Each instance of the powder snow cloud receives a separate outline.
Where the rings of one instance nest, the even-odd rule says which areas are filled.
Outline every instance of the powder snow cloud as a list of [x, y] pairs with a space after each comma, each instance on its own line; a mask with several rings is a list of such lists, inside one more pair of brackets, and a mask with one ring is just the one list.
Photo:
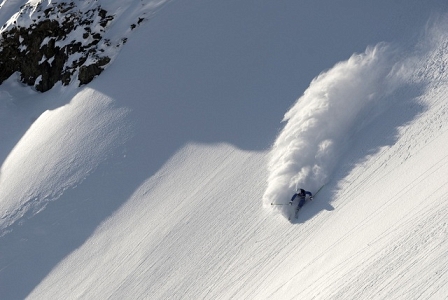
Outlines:
[[369, 47], [363, 54], [355, 54], [346, 61], [338, 63], [331, 69], [321, 74], [312, 81], [309, 87], [285, 115], [283, 121], [287, 123], [272, 147], [268, 168], [269, 174], [263, 200], [265, 206], [275, 203], [286, 203], [297, 188], [303, 188], [315, 192], [323, 185], [329, 181], [333, 171], [341, 157], [351, 142], [351, 137], [355, 134], [386, 108], [390, 99], [389, 94], [401, 85], [400, 76], [396, 75], [397, 64], [392, 47], [385, 44], [380, 44], [374, 47]]

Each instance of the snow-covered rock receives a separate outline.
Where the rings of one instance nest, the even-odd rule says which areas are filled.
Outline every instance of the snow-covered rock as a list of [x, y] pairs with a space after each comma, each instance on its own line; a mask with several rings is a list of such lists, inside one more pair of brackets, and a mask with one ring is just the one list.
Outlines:
[[[112, 11], [104, 9], [99, 1], [75, 1], [67, 2], [29, 1], [21, 6], [0, 29], [0, 84], [14, 73], [19, 71], [21, 81], [28, 85], [34, 86], [36, 90], [44, 92], [50, 89], [58, 82], [67, 85], [73, 81], [77, 81], [79, 85], [87, 84], [100, 74], [114, 58], [122, 45], [126, 43], [128, 33], [143, 21], [148, 19], [148, 13], [164, 1], [155, 4], [150, 1], [136, 1], [134, 6], [140, 6], [140, 10], [129, 11], [130, 2], [124, 3], [123, 7], [111, 6]], [[132, 23], [123, 22], [117, 25], [121, 28], [119, 33], [114, 35], [114, 39], [108, 38], [107, 34], [123, 11], [131, 15], [125, 15], [127, 19], [133, 19]], [[53, 58], [48, 62], [44, 57]]]

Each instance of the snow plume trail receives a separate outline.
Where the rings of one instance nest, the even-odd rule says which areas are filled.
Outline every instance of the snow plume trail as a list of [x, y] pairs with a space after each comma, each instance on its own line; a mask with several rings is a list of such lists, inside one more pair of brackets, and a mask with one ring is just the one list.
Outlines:
[[355, 54], [348, 60], [337, 64], [331, 69], [315, 78], [311, 83], [309, 87], [285, 115], [283, 120], [287, 122], [274, 144], [270, 154], [270, 160], [268, 164], [268, 172], [267, 188], [263, 197], [264, 206], [268, 206], [272, 203], [287, 203], [298, 187], [315, 192], [328, 181], [339, 159], [350, 144], [350, 137], [387, 107], [386, 95], [399, 85], [397, 76], [393, 75], [394, 65], [392, 51], [384, 43], [374, 47], [370, 47], [362, 54]]

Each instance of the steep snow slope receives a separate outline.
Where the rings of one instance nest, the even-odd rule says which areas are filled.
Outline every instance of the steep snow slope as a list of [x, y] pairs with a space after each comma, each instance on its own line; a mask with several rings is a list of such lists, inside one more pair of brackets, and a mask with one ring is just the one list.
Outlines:
[[[262, 201], [268, 186], [280, 190], [272, 175], [283, 165], [271, 163], [276, 154], [288, 153], [288, 147], [268, 148], [275, 136], [279, 120], [301, 88], [297, 81], [307, 79], [368, 44], [391, 38], [414, 20], [412, 12], [429, 12], [415, 1], [405, 13], [398, 7], [380, 6], [402, 12], [401, 19], [394, 16], [378, 21], [385, 13], [346, 3], [355, 16], [367, 16], [361, 26], [347, 28], [338, 22], [347, 7], [324, 7], [324, 19], [348, 30], [342, 40], [333, 50], [318, 39], [334, 36], [332, 31], [316, 37], [322, 28], [302, 37], [311, 45], [318, 45], [324, 59], [306, 63], [313, 54], [299, 47], [308, 43], [292, 41], [300, 24], [314, 24], [314, 18], [300, 19], [294, 14], [318, 11], [319, 5], [308, 7], [290, 2], [279, 6], [262, 2], [256, 9], [251, 2], [173, 2], [136, 33], [111, 66], [85, 89], [55, 89], [41, 96], [17, 86], [14, 77], [0, 87], [3, 108], [1, 137], [9, 142], [1, 145], [0, 202], [1, 206], [0, 269], [0, 292], [6, 299], [41, 298], [255, 299], [442, 298], [447, 294], [447, 256], [447, 147], [446, 24], [442, 21], [424, 38], [415, 54], [380, 45], [335, 66], [319, 76], [287, 114], [288, 123], [279, 136], [300, 143], [322, 145], [314, 138], [321, 128], [329, 140], [336, 141], [322, 157], [326, 185], [314, 202], [306, 205], [298, 220], [292, 224]], [[331, 115], [332, 110], [316, 115], [311, 127], [294, 118], [296, 110], [315, 114], [314, 102], [331, 105], [346, 118]], [[309, 173], [299, 180], [293, 175], [283, 188], [290, 190], [273, 193], [276, 202], [287, 201], [297, 183], [313, 186]], [[287, 157], [298, 173], [304, 162], [313, 164], [313, 157], [302, 160], [293, 153]], [[368, 100], [362, 104], [344, 97], [353, 93]], [[391, 89], [386, 89], [382, 74], [392, 74]], [[388, 31], [371, 30], [378, 23]]]
[[446, 204], [448, 176], [446, 79], [436, 74], [446, 64], [446, 37], [440, 36], [433, 52], [417, 59], [424, 62], [419, 66], [413, 59], [402, 64], [401, 73], [425, 74], [417, 78], [406, 77], [413, 85], [392, 94], [388, 109], [359, 130], [364, 120], [355, 121], [355, 139], [329, 183], [313, 203], [306, 206], [299, 218], [297, 226], [293, 226], [280, 215], [273, 214], [259, 205], [265, 184], [262, 179], [268, 175], [262, 166], [268, 161], [266, 154], [241, 151], [227, 145], [186, 145], [152, 177], [144, 182], [121, 208], [99, 227], [85, 243], [60, 263], [31, 294], [31, 298], [56, 297], [122, 298], [130, 295], [134, 298], [281, 299], [306, 298], [333, 299], [362, 298], [443, 299], [447, 292], [448, 275]]

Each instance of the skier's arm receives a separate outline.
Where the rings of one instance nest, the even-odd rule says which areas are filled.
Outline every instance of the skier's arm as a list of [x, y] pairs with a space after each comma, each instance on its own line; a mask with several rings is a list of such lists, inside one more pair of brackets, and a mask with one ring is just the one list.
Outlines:
[[309, 195], [309, 198], [312, 202], [313, 198], [312, 193], [308, 191], [307, 190], [306, 195]]
[[299, 194], [294, 194], [289, 203], [291, 205], [294, 200], [298, 195]]

